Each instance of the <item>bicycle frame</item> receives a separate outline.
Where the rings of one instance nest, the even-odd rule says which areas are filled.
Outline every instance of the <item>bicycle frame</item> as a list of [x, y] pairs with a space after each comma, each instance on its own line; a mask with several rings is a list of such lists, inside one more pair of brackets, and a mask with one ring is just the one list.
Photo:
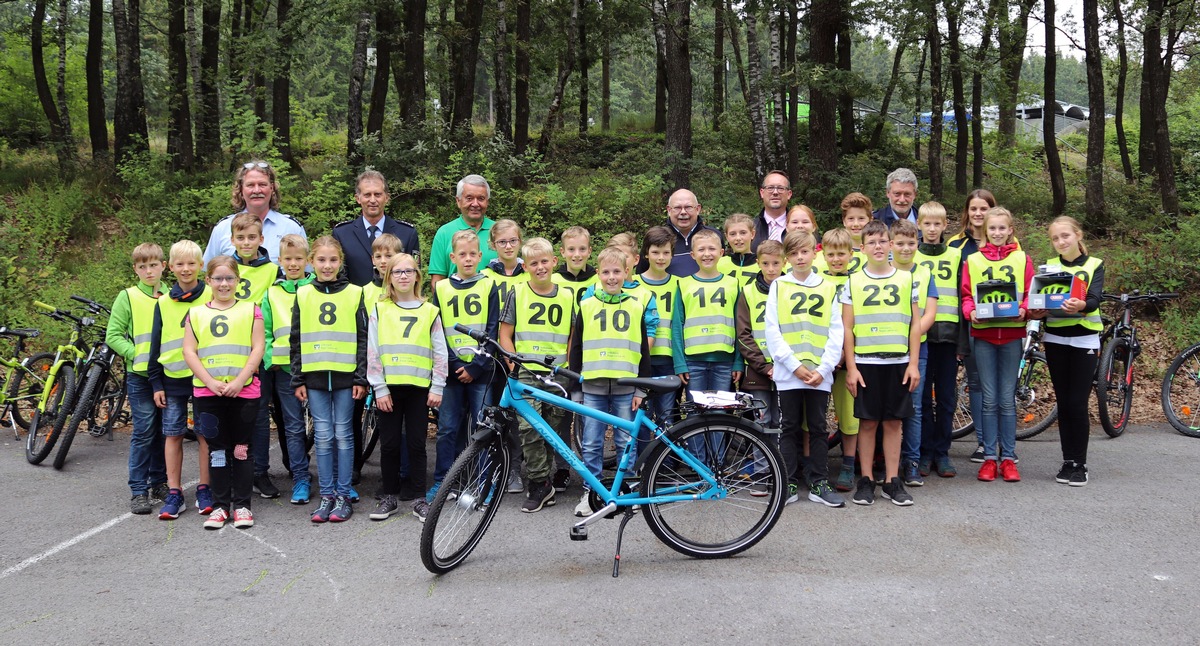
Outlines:
[[[55, 383], [58, 373], [63, 365], [70, 364], [78, 364], [87, 356], [77, 345], [80, 338], [80, 331], [77, 329], [72, 332], [69, 342], [56, 348], [55, 360], [47, 376], [46, 383], [51, 384]], [[46, 409], [46, 405], [52, 395], [54, 388], [44, 388], [38, 404], [38, 410], [44, 412]], [[73, 355], [73, 359], [67, 357], [66, 355]]]

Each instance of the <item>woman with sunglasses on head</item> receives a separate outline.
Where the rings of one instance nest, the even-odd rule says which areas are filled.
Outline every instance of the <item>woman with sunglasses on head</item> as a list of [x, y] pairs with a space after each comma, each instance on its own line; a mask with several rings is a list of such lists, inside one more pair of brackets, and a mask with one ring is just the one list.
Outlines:
[[294, 217], [276, 212], [279, 202], [279, 186], [275, 169], [266, 161], [252, 159], [238, 168], [231, 190], [231, 203], [234, 213], [220, 220], [213, 228], [203, 259], [206, 264], [219, 255], [237, 256], [231, 241], [231, 224], [234, 217], [244, 212], [256, 215], [263, 223], [263, 241], [262, 246], [266, 248], [272, 262], [278, 263], [278, 249], [284, 235], [297, 234], [308, 239], [303, 227]]

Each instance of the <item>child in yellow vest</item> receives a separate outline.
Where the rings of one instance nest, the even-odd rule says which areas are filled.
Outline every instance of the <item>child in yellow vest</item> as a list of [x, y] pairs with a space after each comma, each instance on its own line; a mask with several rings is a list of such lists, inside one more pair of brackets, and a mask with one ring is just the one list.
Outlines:
[[390, 282], [386, 275], [386, 268], [392, 257], [403, 252], [403, 247], [400, 239], [391, 234], [385, 233], [376, 237], [371, 246], [372, 250], [372, 259], [375, 275], [373, 281], [363, 286], [364, 302], [369, 313], [374, 304], [384, 299], [385, 286]]
[[729, 251], [720, 258], [717, 268], [721, 273], [732, 275], [744, 284], [753, 283], [759, 270], [756, 257], [756, 250], [751, 248], [756, 229], [754, 219], [745, 214], [736, 213], [726, 218], [723, 227]]
[[728, 391], [740, 376], [741, 360], [735, 349], [735, 307], [741, 285], [737, 279], [719, 272], [716, 266], [722, 252], [720, 238], [715, 231], [702, 230], [693, 235], [691, 253], [699, 268], [696, 274], [679, 279], [672, 321], [672, 339], [683, 343], [673, 342], [673, 354], [675, 370], [689, 390], [707, 390]]
[[[781, 275], [784, 263], [784, 245], [777, 241], [765, 240], [758, 245], [757, 258], [759, 270], [751, 283], [744, 286], [738, 296], [736, 307], [736, 329], [738, 350], [745, 363], [745, 369], [739, 390], [747, 392], [756, 399], [763, 402], [765, 407], [761, 423], [767, 429], [777, 433], [780, 426], [780, 413], [773, 380], [774, 363], [766, 346], [766, 324], [765, 309], [771, 286]], [[766, 487], [752, 488], [752, 493], [766, 495]]]
[[586, 228], [576, 225], [568, 228], [561, 234], [559, 251], [562, 257], [562, 262], [556, 270], [553, 277], [556, 284], [565, 287], [573, 293], [577, 302], [581, 296], [583, 289], [594, 281], [596, 274], [595, 269], [587, 264], [591, 254], [590, 233]]
[[906, 486], [924, 486], [924, 481], [918, 463], [921, 457], [921, 439], [923, 431], [922, 395], [928, 353], [927, 334], [933, 325], [937, 310], [937, 287], [933, 284], [930, 269], [915, 262], [920, 237], [917, 225], [908, 219], [899, 218], [890, 226], [893, 240], [892, 253], [892, 267], [910, 272], [913, 276], [915, 289], [923, 295], [919, 300], [922, 312], [920, 320], [921, 339], [918, 367], [921, 377], [912, 400], [914, 414], [903, 421], [903, 428], [901, 478]]
[[[836, 369], [830, 396], [838, 424], [842, 453], [842, 464], [834, 482], [834, 489], [843, 492], [853, 491], [855, 484], [855, 471], [859, 426], [859, 421], [854, 415], [854, 398], [847, 389], [844, 359]], [[818, 263], [814, 261], [814, 271], [835, 285], [839, 294], [849, 279], [849, 267], [853, 252], [852, 248], [853, 242], [850, 234], [844, 227], [828, 231], [823, 237], [822, 249], [818, 258], [823, 261], [818, 269]]]
[[[668, 273], [667, 269], [671, 263], [676, 235], [670, 228], [661, 225], [649, 228], [644, 237], [642, 255], [648, 263], [647, 270], [638, 277], [642, 285], [654, 295], [658, 318], [651, 354], [651, 376], [658, 377], [676, 374], [673, 357], [672, 319], [678, 285], [678, 278]], [[676, 407], [677, 393], [669, 392], [660, 394], [648, 393], [650, 411], [660, 425], [665, 428], [674, 422], [673, 413]], [[641, 442], [648, 444], [650, 438], [640, 438]]]

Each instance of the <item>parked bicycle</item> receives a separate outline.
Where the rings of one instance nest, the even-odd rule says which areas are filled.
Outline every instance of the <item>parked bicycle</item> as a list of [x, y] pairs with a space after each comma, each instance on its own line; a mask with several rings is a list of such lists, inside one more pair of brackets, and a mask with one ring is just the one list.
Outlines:
[[[1098, 406], [1098, 416], [1105, 432], [1111, 437], [1119, 437], [1128, 426], [1134, 393], [1133, 366], [1141, 351], [1132, 311], [1135, 303], [1162, 303], [1179, 297], [1178, 293], [1155, 293], [1141, 294], [1136, 290], [1131, 293], [1114, 294], [1104, 293], [1102, 301], [1120, 303], [1120, 314], [1111, 326], [1103, 332], [1101, 339], [1101, 353], [1097, 371], [1095, 388]], [[1166, 403], [1164, 394], [1164, 411]]]
[[1200, 437], [1200, 342], [1184, 350], [1175, 357], [1166, 372], [1162, 385], [1162, 405], [1165, 416], [1172, 426], [1180, 433], [1190, 437]]
[[[563, 396], [522, 384], [507, 369], [505, 361], [495, 361], [508, 378], [499, 406], [484, 407], [469, 445], [453, 464], [433, 500], [422, 533], [420, 551], [423, 564], [433, 573], [445, 573], [460, 565], [475, 548], [490, 525], [503, 498], [510, 465], [508, 436], [517, 431], [517, 417], [526, 420], [590, 487], [592, 514], [572, 525], [570, 539], [586, 541], [590, 524], [624, 514], [618, 530], [613, 576], [619, 573], [621, 539], [627, 523], [640, 511], [654, 535], [677, 552], [697, 558], [718, 558], [734, 555], [752, 547], [771, 531], [783, 510], [787, 482], [779, 452], [757, 424], [740, 416], [757, 405], [747, 396], [741, 396], [734, 405], [719, 411], [688, 403], [680, 408], [685, 417], [665, 430], [651, 419], [644, 404], [630, 421], [573, 403], [551, 377], [556, 374], [577, 382], [581, 376], [545, 361], [510, 353], [482, 333], [458, 324], [455, 329], [474, 338], [486, 353], [521, 365], [538, 364], [550, 370], [542, 382], [549, 388], [561, 390]], [[653, 439], [644, 454], [635, 457], [637, 442], [631, 439], [621, 454], [614, 478], [600, 481], [532, 407], [529, 398], [608, 424], [636, 439], [640, 432]], [[675, 391], [681, 383], [677, 376], [650, 379], [624, 378], [617, 383], [660, 393]], [[641, 469], [641, 482], [633, 486], [624, 473]], [[749, 493], [758, 484], [768, 495], [756, 498]], [[686, 447], [705, 447], [700, 457]]]
[[72, 323], [72, 330], [68, 342], [58, 346], [30, 424], [30, 429], [26, 443], [26, 459], [31, 464], [40, 464], [54, 447], [70, 415], [76, 396], [76, 381], [77, 367], [89, 353], [83, 337], [85, 330], [95, 324], [95, 319], [88, 316], [79, 316], [68, 310], [63, 310], [36, 300], [33, 304], [55, 321]]
[[0, 419], [5, 420], [14, 433], [14, 439], [20, 439], [19, 428], [28, 431], [32, 417], [45, 384], [46, 377], [54, 360], [54, 355], [46, 352], [23, 358], [25, 340], [39, 337], [40, 333], [37, 329], [23, 328], [11, 328], [0, 325], [0, 337], [14, 339], [12, 357], [0, 357], [0, 364], [4, 369], [3, 381], [0, 385]]

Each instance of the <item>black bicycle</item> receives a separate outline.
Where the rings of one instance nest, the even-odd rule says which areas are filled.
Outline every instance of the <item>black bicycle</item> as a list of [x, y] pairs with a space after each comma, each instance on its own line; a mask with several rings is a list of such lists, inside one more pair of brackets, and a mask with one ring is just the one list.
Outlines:
[[[125, 409], [126, 395], [126, 378], [121, 359], [102, 339], [98, 338], [92, 342], [89, 352], [76, 373], [84, 376], [53, 462], [54, 469], [61, 470], [76, 435], [83, 426], [89, 435], [98, 438], [106, 435], [112, 440], [112, 429], [119, 422], [125, 423], [131, 419], [130, 413]], [[85, 305], [90, 313], [96, 316], [109, 316], [112, 312], [102, 304], [73, 294], [72, 299]], [[97, 322], [94, 327], [101, 327]]]
[[1189, 347], [1176, 356], [1168, 368], [1162, 384], [1162, 405], [1165, 416], [1172, 426], [1180, 433], [1190, 437], [1200, 437], [1200, 343]]
[[[1142, 349], [1138, 340], [1132, 311], [1136, 303], [1162, 303], [1179, 297], [1178, 293], [1153, 293], [1141, 294], [1136, 290], [1131, 293], [1113, 294], [1103, 293], [1103, 301], [1119, 303], [1120, 313], [1111, 326], [1103, 332], [1101, 340], [1102, 349], [1096, 376], [1095, 388], [1098, 406], [1098, 415], [1104, 431], [1111, 437], [1119, 437], [1128, 426], [1134, 393], [1133, 366]], [[1167, 397], [1164, 393], [1164, 410], [1167, 404]]]

